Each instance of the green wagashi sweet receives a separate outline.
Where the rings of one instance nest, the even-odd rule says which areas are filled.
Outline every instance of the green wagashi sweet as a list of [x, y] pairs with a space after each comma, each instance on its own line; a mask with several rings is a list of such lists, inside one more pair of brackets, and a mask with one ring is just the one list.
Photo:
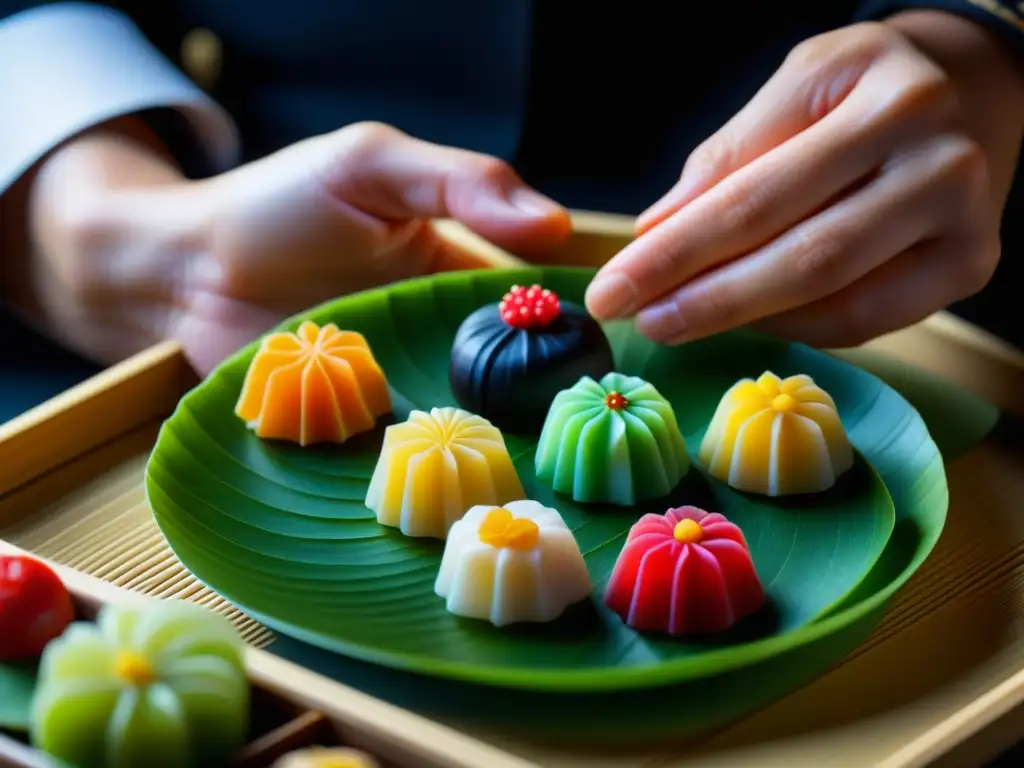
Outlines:
[[242, 639], [228, 620], [193, 603], [154, 600], [130, 605], [108, 606], [101, 611], [96, 623], [75, 622], [46, 648], [42, 656], [39, 683], [34, 702], [31, 729], [32, 743], [37, 747], [78, 768], [184, 768], [188, 766], [224, 764], [225, 758], [244, 744], [249, 725], [249, 685], [244, 668]]
[[626, 506], [667, 495], [689, 471], [690, 463], [672, 406], [650, 383], [640, 378], [609, 372], [599, 382], [584, 376], [572, 387], [559, 393], [552, 403], [542, 430], [535, 458], [535, 469], [538, 479], [549, 482], [555, 491], [566, 494], [580, 502], [604, 502]]

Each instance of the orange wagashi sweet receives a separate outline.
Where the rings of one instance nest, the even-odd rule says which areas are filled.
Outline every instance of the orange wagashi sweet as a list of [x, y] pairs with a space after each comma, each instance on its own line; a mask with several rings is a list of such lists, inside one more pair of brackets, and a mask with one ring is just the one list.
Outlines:
[[379, 417], [391, 411], [391, 401], [386, 380], [364, 337], [356, 332], [339, 330], [333, 323], [321, 326], [306, 320], [295, 333], [279, 332], [265, 337], [248, 370], [235, 411], [260, 438], [289, 440], [304, 446], [324, 442], [341, 443], [355, 435], [373, 429]]

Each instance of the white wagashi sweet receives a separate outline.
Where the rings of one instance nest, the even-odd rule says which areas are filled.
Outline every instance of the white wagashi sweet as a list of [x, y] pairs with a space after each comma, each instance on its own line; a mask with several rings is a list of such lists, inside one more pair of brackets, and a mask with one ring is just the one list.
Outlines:
[[739, 490], [773, 496], [821, 492], [832, 487], [840, 475], [852, 467], [854, 460], [853, 450], [841, 421], [834, 400], [808, 376], [801, 374], [782, 379], [767, 370], [757, 380], [741, 379], [725, 393], [716, 410], [702, 442], [699, 455], [700, 461], [711, 475]]
[[520, 498], [525, 495], [500, 431], [483, 418], [460, 409], [448, 407], [411, 412], [406, 422], [390, 426], [385, 431], [382, 450], [369, 484], [365, 505], [375, 512], [379, 523], [398, 528], [407, 536], [445, 539], [451, 526], [471, 507], [478, 504], [497, 505]]
[[447, 602], [447, 610], [464, 617], [486, 620], [499, 627], [515, 623], [554, 621], [570, 606], [587, 598], [593, 586], [582, 555], [571, 532], [557, 511], [532, 500], [507, 502], [503, 507], [483, 505], [473, 507], [450, 530], [434, 591]]

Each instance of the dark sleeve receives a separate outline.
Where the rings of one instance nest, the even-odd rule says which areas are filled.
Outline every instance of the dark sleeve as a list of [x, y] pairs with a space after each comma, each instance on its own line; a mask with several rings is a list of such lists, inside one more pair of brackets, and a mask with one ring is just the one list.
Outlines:
[[1019, 54], [1024, 56], [1024, 3], [1020, 3], [1015, 0], [864, 0], [860, 5], [855, 20], [860, 21], [881, 20], [898, 12], [915, 9], [942, 10], [969, 18], [985, 26], [1004, 41]]
[[186, 133], [212, 173], [230, 166], [237, 160], [238, 140], [231, 117], [149, 41], [130, 15], [117, 8], [124, 2], [26, 2], [22, 0], [0, 0], [0, 194], [53, 148], [82, 131], [128, 114], [145, 116], [168, 139], [172, 153]]

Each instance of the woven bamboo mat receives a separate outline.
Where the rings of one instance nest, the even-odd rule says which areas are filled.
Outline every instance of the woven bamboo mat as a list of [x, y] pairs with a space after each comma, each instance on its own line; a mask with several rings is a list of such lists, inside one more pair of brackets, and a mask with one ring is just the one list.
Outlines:
[[197, 581], [176, 558], [167, 545], [146, 502], [143, 481], [146, 460], [157, 430], [152, 424], [115, 441], [9, 495], [0, 502], [0, 538], [46, 558], [142, 594], [160, 598], [190, 600], [229, 617], [249, 644], [261, 648], [273, 638], [269, 631]]

